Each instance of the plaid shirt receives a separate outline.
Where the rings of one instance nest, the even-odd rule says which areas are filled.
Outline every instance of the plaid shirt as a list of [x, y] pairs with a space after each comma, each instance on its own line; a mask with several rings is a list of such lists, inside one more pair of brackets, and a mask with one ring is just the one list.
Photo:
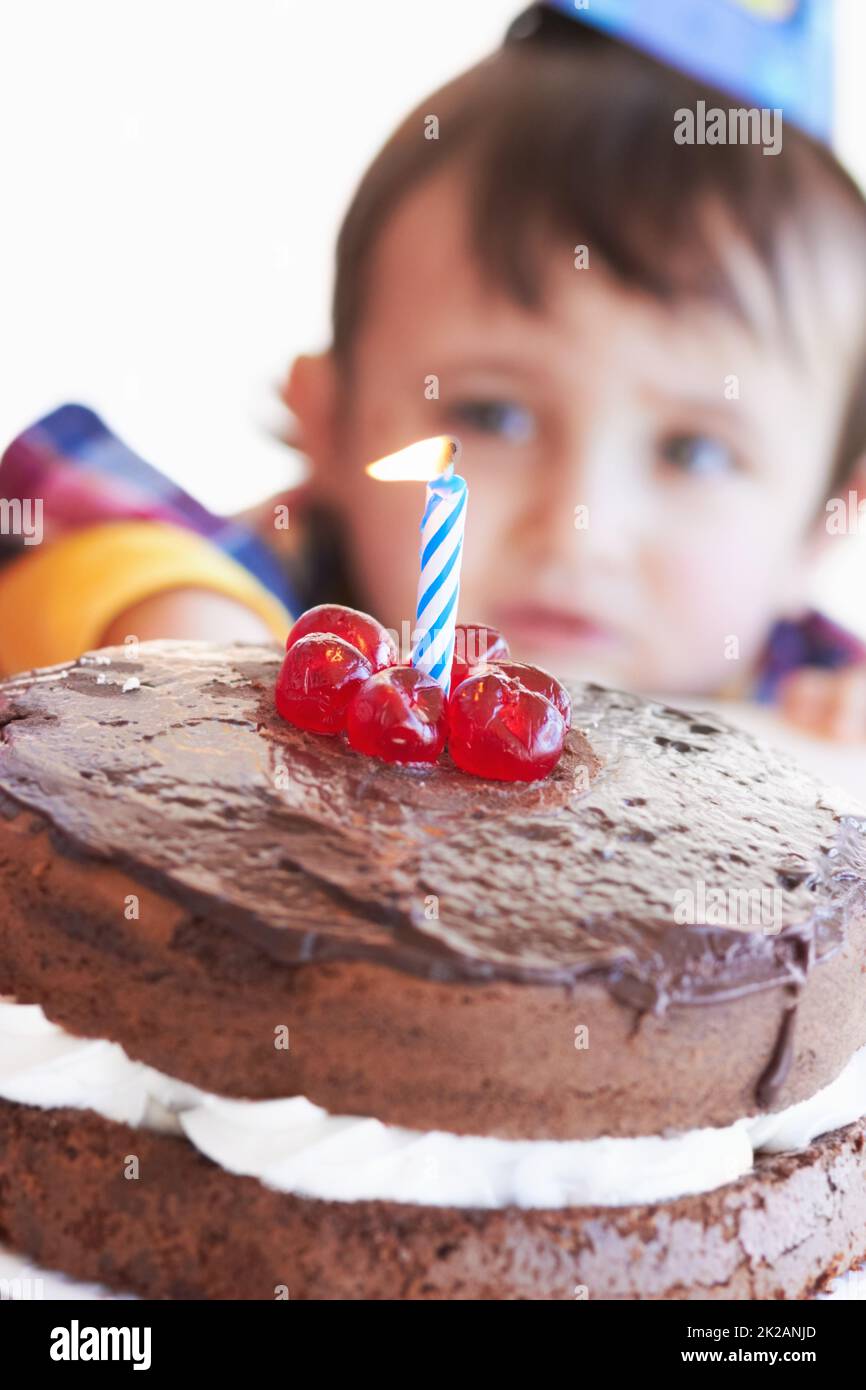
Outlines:
[[[255, 533], [232, 519], [215, 515], [124, 444], [93, 411], [79, 404], [64, 405], [29, 427], [10, 444], [0, 461], [0, 496], [8, 500], [42, 499], [43, 541], [49, 542], [78, 528], [113, 521], [161, 521], [193, 531], [239, 563], [291, 612], [299, 611], [289, 578], [271, 551]], [[23, 538], [2, 537], [4, 559], [24, 549]]]
[[[149, 520], [165, 522], [192, 530], [239, 563], [292, 613], [303, 611], [292, 582], [277, 558], [254, 532], [232, 519], [215, 515], [128, 448], [89, 408], [74, 404], [61, 407], [26, 430], [11, 443], [0, 461], [0, 496], [8, 500], [43, 499], [43, 540], [49, 541], [82, 527], [110, 521]], [[772, 703], [785, 676], [804, 667], [834, 669], [866, 662], [866, 644], [814, 610], [795, 621], [779, 621], [771, 631], [752, 681], [752, 698]], [[340, 560], [335, 550], [326, 563], [317, 567], [316, 582], [323, 590], [330, 590], [333, 576], [324, 571], [338, 569]], [[0, 561], [25, 549], [22, 538], [0, 536]], [[320, 602], [326, 593], [305, 595], [311, 603]]]

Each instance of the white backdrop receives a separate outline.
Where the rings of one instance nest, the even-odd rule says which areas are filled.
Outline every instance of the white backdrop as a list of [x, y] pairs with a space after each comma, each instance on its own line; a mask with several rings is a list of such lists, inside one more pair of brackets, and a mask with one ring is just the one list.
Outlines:
[[[291, 477], [292, 456], [267, 436], [272, 388], [293, 353], [326, 342], [333, 242], [342, 213], [363, 167], [401, 116], [427, 92], [496, 45], [522, 0], [84, 0], [0, 0], [0, 446], [33, 418], [66, 399], [91, 403], [141, 452], [218, 511], [249, 505]], [[866, 182], [866, 0], [841, 0], [839, 147]], [[838, 554], [822, 578], [820, 599], [866, 632], [859, 596], [866, 572], [866, 541], [859, 560]]]

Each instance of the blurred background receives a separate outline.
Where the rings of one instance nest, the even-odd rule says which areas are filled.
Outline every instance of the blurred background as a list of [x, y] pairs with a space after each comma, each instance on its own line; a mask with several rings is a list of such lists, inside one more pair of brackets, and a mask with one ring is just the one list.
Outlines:
[[[0, 187], [3, 203], [0, 308], [0, 447], [43, 412], [68, 399], [92, 405], [129, 444], [214, 509], [226, 512], [250, 506], [297, 475], [300, 462], [268, 432], [278, 419], [273, 390], [293, 354], [327, 342], [333, 244], [342, 212], [365, 165], [400, 118], [424, 93], [490, 50], [521, 6], [520, 0], [418, 1], [200, 0], [0, 0]], [[837, 149], [861, 182], [866, 182], [866, 91], [859, 58], [866, 50], [866, 2], [838, 0]], [[866, 571], [865, 536], [858, 546], [834, 547], [814, 598], [825, 610], [866, 634], [861, 592]]]

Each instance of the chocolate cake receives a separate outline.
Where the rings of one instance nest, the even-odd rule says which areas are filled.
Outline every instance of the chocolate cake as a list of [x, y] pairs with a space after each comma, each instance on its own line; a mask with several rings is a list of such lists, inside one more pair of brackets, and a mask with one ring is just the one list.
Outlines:
[[560, 764], [541, 782], [499, 783], [463, 774], [446, 758], [425, 769], [390, 766], [282, 722], [272, 704], [279, 649], [167, 642], [110, 649], [0, 683], [0, 1237], [40, 1264], [152, 1298], [804, 1298], [866, 1254], [866, 820], [784, 758], [721, 721], [591, 685], [572, 687], [573, 724]]

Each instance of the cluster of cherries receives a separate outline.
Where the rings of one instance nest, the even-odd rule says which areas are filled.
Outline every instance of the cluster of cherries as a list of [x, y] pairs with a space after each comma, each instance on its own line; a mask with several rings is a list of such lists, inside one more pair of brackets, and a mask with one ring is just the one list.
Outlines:
[[434, 763], [446, 746], [455, 764], [465, 772], [492, 779], [532, 781], [546, 776], [558, 762], [571, 721], [571, 702], [565, 688], [544, 670], [511, 661], [507, 643], [498, 631], [477, 624], [457, 627], [449, 697], [433, 678], [411, 666], [398, 664], [398, 651], [388, 631], [370, 615], [339, 605], [319, 605], [302, 614], [291, 630], [276, 689], [276, 707], [283, 719], [304, 730], [327, 735], [344, 735], [353, 750], [392, 763]]

